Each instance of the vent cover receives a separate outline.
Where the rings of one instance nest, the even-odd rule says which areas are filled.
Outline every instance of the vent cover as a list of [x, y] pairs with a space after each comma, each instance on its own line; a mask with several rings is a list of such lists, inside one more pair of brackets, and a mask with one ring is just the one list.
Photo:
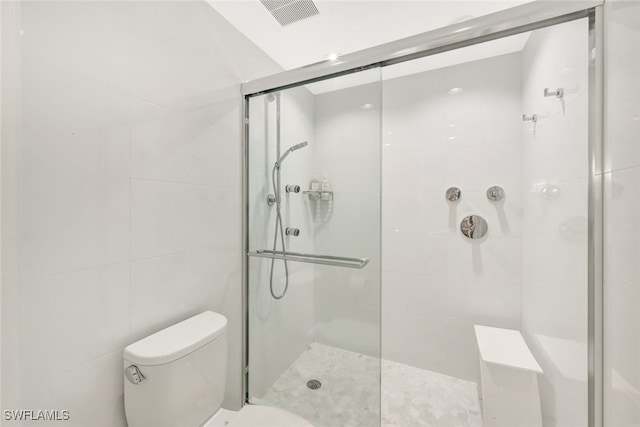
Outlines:
[[311, 17], [320, 13], [312, 0], [260, 0], [261, 2], [280, 24], [283, 26]]

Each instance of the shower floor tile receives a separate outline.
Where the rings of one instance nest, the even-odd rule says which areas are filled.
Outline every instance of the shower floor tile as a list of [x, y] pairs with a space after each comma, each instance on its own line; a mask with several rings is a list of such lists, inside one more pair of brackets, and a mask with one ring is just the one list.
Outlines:
[[[372, 392], [378, 388], [378, 378], [379, 359], [314, 342], [282, 375], [260, 400], [253, 398], [251, 402], [279, 407], [304, 417], [316, 427], [366, 427], [378, 425], [378, 408], [381, 408], [382, 426], [387, 427], [481, 427], [482, 423], [476, 383], [385, 360], [382, 360], [382, 401], [380, 406], [378, 393]], [[318, 379], [322, 385], [317, 391], [309, 389], [306, 382], [312, 379]]]

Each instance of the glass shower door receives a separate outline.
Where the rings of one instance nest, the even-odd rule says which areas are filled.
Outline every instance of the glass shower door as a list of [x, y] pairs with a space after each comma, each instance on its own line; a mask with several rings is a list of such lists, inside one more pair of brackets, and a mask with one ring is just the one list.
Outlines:
[[279, 407], [303, 417], [316, 426], [371, 426], [380, 424], [380, 172], [381, 81], [378, 68], [306, 85], [251, 97], [248, 101], [248, 260], [247, 264], [248, 346], [248, 373], [247, 398], [249, 402]]

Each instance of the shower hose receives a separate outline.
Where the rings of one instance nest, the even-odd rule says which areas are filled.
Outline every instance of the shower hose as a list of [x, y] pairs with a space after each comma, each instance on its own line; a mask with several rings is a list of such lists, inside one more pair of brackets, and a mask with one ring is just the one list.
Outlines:
[[[278, 235], [280, 236], [282, 252], [285, 252], [284, 230], [283, 229], [281, 213], [281, 208], [280, 191], [276, 184], [276, 170], [279, 170], [279, 165], [276, 163], [273, 168], [272, 173], [272, 182], [274, 190], [276, 209], [276, 215], [273, 251], [277, 251]], [[288, 290], [289, 276], [287, 260], [283, 260], [285, 272], [285, 283], [283, 292], [279, 296], [275, 294], [273, 286], [273, 280], [275, 259], [271, 259], [270, 278], [270, 291], [273, 298], [278, 300], [284, 297]]]

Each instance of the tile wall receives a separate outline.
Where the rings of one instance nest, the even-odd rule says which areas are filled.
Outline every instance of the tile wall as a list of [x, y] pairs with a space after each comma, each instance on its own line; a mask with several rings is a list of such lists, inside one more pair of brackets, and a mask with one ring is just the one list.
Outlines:
[[605, 34], [605, 148], [604, 181], [605, 203], [604, 218], [605, 222], [604, 332], [604, 392], [605, 402], [604, 411], [605, 425], [613, 427], [628, 427], [640, 425], [640, 317], [638, 308], [640, 304], [640, 234], [636, 226], [640, 201], [640, 4], [636, 1], [610, 1], [605, 4], [606, 29]]
[[229, 357], [225, 406], [234, 410], [241, 406], [241, 213], [240, 82], [279, 71], [279, 67], [204, 2], [46, 2], [23, 2], [16, 17], [20, 31], [19, 58], [20, 121], [16, 154], [11, 160], [16, 166], [16, 198], [2, 201], [16, 205], [18, 275], [13, 283], [3, 282], [3, 306], [16, 304], [12, 319], [3, 318], [3, 337], [8, 324], [19, 329], [13, 347], [3, 349], [4, 370], [13, 370], [16, 381], [3, 386], [3, 396], [12, 397], [19, 408], [54, 408], [71, 410], [70, 426], [124, 426], [122, 352], [125, 345], [204, 310], [217, 310], [229, 318]]

